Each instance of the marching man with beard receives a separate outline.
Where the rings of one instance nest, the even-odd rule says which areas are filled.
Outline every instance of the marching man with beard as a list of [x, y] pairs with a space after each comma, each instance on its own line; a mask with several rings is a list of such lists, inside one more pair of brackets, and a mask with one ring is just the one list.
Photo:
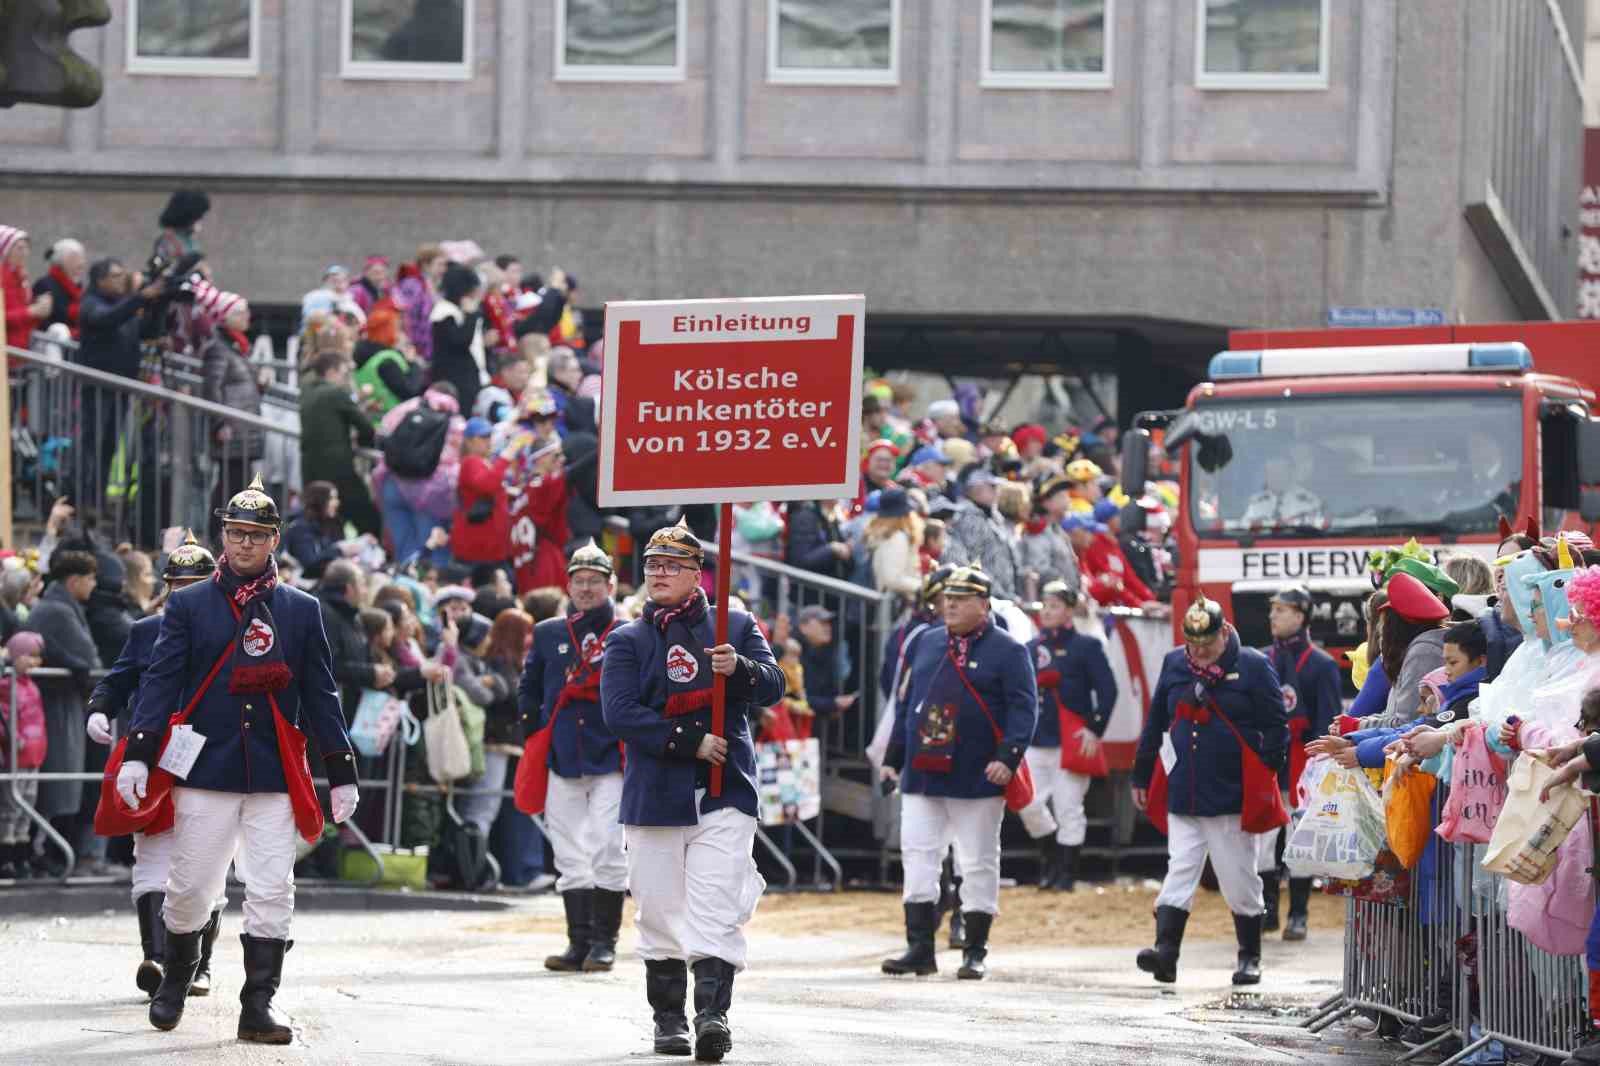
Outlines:
[[1150, 801], [1152, 787], [1163, 774], [1168, 843], [1168, 868], [1156, 906], [1156, 946], [1139, 951], [1136, 965], [1162, 983], [1175, 982], [1180, 948], [1192, 903], [1208, 854], [1233, 917], [1238, 943], [1238, 966], [1231, 979], [1235, 985], [1259, 984], [1263, 903], [1262, 883], [1256, 869], [1256, 835], [1244, 827], [1268, 820], [1279, 799], [1275, 774], [1287, 754], [1288, 730], [1281, 689], [1267, 659], [1254, 649], [1241, 647], [1237, 632], [1226, 622], [1220, 605], [1200, 595], [1182, 616], [1184, 644], [1166, 655], [1139, 743], [1132, 777], [1134, 804], [1159, 823], [1164, 811]]
[[[176, 1029], [199, 961], [202, 939], [240, 840], [248, 861], [239, 865], [246, 887], [242, 938], [245, 972], [237, 1037], [243, 1041], [290, 1044], [293, 1030], [272, 1004], [290, 941], [296, 836], [321, 835], [322, 815], [307, 764], [302, 726], [314, 734], [325, 761], [335, 822], [348, 820], [357, 805], [356, 767], [317, 599], [277, 581], [275, 559], [280, 521], [277, 505], [262, 489], [259, 477], [215, 514], [222, 520], [225, 551], [213, 579], [180, 590], [169, 597], [152, 657], [141, 684], [135, 717], [115, 789], [130, 809], [142, 805], [158, 762], [179, 781], [170, 794], [177, 818], [163, 913], [166, 949], [164, 975], [148, 1011], [153, 1027]], [[173, 712], [188, 712], [185, 723], [168, 728]]]
[[[144, 831], [133, 835], [135, 860], [132, 873], [132, 896], [138, 918], [143, 959], [136, 973], [136, 986], [153, 997], [161, 982], [164, 926], [161, 915], [174, 838], [170, 801], [163, 815]], [[161, 625], [160, 613], [136, 621], [114, 666], [96, 686], [88, 702], [87, 734], [98, 743], [109, 746], [113, 740], [111, 722], [118, 721], [120, 733], [127, 734], [140, 681], [151, 657]], [[183, 543], [170, 554], [162, 575], [169, 593], [213, 577], [217, 566], [213, 555], [196, 541], [191, 531]], [[226, 899], [225, 891], [217, 896], [216, 905], [203, 932], [198, 966], [188, 994], [203, 997], [210, 992], [210, 961]]]
[[[784, 696], [785, 679], [754, 619], [744, 611], [729, 611], [727, 643], [714, 646], [715, 618], [699, 585], [705, 550], [684, 522], [655, 532], [643, 552], [648, 601], [643, 617], [614, 630], [605, 644], [600, 697], [606, 724], [626, 745], [621, 817], [626, 832], [628, 883], [637, 907], [638, 950], [646, 965], [647, 998], [654, 1012], [656, 1052], [687, 1055], [690, 1041], [685, 1010], [688, 969], [694, 973], [694, 1055], [701, 1061], [719, 1062], [733, 1045], [727, 1019], [735, 975], [745, 967], [746, 947], [743, 931], [765, 887], [751, 855], [758, 813], [754, 748], [748, 723], [754, 708], [772, 706]], [[726, 677], [726, 738], [711, 731], [713, 674]], [[720, 796], [711, 792], [712, 767], [722, 767]]]
[[907, 697], [896, 705], [897, 719], [880, 775], [902, 789], [901, 831], [908, 952], [881, 964], [885, 974], [936, 974], [935, 940], [940, 871], [946, 850], [953, 841], [964, 878], [962, 886], [966, 944], [958, 979], [982, 979], [986, 973], [987, 942], [998, 905], [1001, 824], [1006, 790], [1023, 759], [1037, 722], [1037, 692], [1034, 672], [1025, 646], [993, 623], [990, 611], [991, 582], [979, 566], [958, 567], [944, 583], [944, 624], [924, 633], [913, 648]]
[[556, 886], [565, 906], [568, 940], [566, 952], [546, 958], [545, 968], [565, 972], [601, 972], [613, 967], [627, 881], [623, 830], [618, 818], [624, 789], [619, 739], [606, 727], [600, 708], [600, 673], [605, 641], [616, 624], [614, 603], [615, 579], [611, 558], [591, 541], [574, 552], [567, 566], [569, 595], [574, 613], [537, 623], [518, 692], [522, 716], [529, 733], [553, 721], [548, 762], [550, 774], [544, 816], [560, 876]]

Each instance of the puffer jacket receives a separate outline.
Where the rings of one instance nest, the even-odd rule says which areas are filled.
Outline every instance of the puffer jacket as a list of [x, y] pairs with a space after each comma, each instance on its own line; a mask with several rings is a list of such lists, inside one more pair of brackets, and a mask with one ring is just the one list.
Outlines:
[[[259, 416], [261, 412], [262, 394], [252, 365], [220, 331], [206, 345], [202, 353], [203, 398], [243, 413]], [[232, 439], [222, 451], [229, 458], [257, 459], [264, 454], [264, 432], [256, 427], [234, 426]], [[219, 420], [216, 429], [228, 424]]]

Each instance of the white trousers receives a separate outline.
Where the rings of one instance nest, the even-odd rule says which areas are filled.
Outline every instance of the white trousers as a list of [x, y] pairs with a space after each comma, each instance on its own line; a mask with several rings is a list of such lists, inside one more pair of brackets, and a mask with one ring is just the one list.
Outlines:
[[[1264, 874], [1275, 874], [1278, 868], [1277, 855], [1277, 843], [1280, 835], [1288, 832], [1295, 823], [1292, 818], [1289, 824], [1267, 832], [1256, 835], [1257, 861], [1257, 870]], [[1286, 810], [1290, 810], [1290, 795], [1286, 790], [1281, 796]]]
[[903, 793], [901, 804], [901, 848], [904, 879], [903, 900], [909, 903], [938, 902], [942, 862], [947, 849], [954, 844], [958, 867], [963, 877], [961, 892], [962, 910], [997, 914], [1001, 852], [1000, 829], [1005, 808], [1003, 796], [977, 799], [963, 799]]
[[175, 788], [176, 821], [164, 909], [166, 927], [176, 933], [192, 933], [207, 924], [216, 900], [223, 895], [229, 864], [238, 852], [237, 869], [246, 887], [242, 931], [258, 938], [287, 939], [291, 927], [294, 893], [293, 874], [297, 834], [287, 793], [235, 793], [179, 787]]
[[1225, 900], [1233, 913], [1242, 916], [1261, 915], [1264, 910], [1261, 879], [1257, 872], [1257, 836], [1240, 828], [1240, 816], [1236, 813], [1206, 817], [1169, 815], [1168, 842], [1169, 862], [1157, 905], [1189, 910], [1209, 854]]
[[1041, 838], [1054, 832], [1059, 843], [1066, 846], [1082, 846], [1086, 836], [1087, 824], [1084, 803], [1092, 778], [1066, 770], [1061, 765], [1061, 749], [1057, 747], [1041, 748], [1029, 747], [1024, 754], [1035, 788], [1035, 801], [1018, 814], [1031, 838]]
[[[133, 834], [135, 860], [132, 871], [131, 897], [135, 903], [142, 896], [152, 892], [165, 892], [176, 836], [175, 829], [153, 836], [141, 833]], [[213, 909], [224, 909], [227, 904], [226, 884], [219, 893]]]
[[628, 884], [628, 870], [624, 850], [625, 836], [619, 817], [624, 778], [621, 772], [580, 778], [565, 778], [551, 772], [549, 781], [544, 819], [559, 876], [556, 886], [557, 892], [597, 888], [615, 892], [622, 892]]
[[743, 926], [752, 917], [765, 885], [752, 856], [756, 820], [730, 806], [700, 817], [698, 825], [686, 827], [625, 826], [628, 885], [635, 901], [639, 956], [646, 961], [682, 959], [690, 963], [715, 957], [743, 970], [747, 951]]

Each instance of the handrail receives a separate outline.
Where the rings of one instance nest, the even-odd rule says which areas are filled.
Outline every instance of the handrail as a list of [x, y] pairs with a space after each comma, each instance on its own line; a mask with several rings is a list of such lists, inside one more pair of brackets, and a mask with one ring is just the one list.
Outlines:
[[296, 439], [301, 436], [298, 429], [285, 426], [265, 418], [164, 388], [78, 364], [51, 359], [34, 352], [6, 345], [7, 357], [50, 371], [69, 374], [96, 385], [178, 405], [194, 411]]
[[[841, 595], [854, 597], [870, 603], [881, 603], [886, 597], [883, 592], [846, 581], [830, 577], [767, 558], [733, 550], [731, 556], [734, 563], [751, 566], [778, 576], [803, 581], [820, 589]], [[713, 554], [719, 550], [719, 542], [706, 539], [705, 544], [708, 554]]]

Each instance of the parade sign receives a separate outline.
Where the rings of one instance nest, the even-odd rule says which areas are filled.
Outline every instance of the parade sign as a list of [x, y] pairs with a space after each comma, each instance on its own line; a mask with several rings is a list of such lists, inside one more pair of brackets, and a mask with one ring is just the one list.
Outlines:
[[857, 491], [865, 298], [861, 294], [719, 300], [635, 301], [607, 303], [598, 486], [601, 507], [853, 497]]

